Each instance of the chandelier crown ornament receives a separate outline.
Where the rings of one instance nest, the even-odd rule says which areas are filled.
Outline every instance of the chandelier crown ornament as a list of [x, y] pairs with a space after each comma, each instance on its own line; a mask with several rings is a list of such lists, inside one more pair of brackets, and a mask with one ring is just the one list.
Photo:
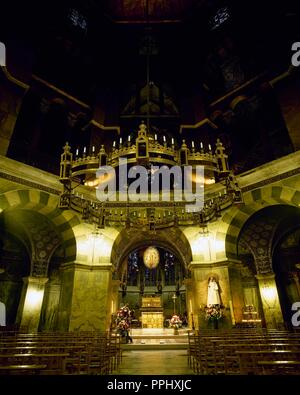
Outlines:
[[[59, 207], [63, 209], [72, 209], [82, 215], [84, 221], [97, 224], [101, 228], [114, 225], [153, 231], [173, 226], [202, 225], [215, 220], [220, 217], [222, 212], [233, 204], [239, 204], [243, 202], [242, 193], [236, 178], [228, 165], [228, 156], [225, 148], [220, 139], [216, 141], [214, 149], [212, 145], [205, 145], [201, 142], [182, 140], [182, 144], [176, 142], [176, 149], [174, 138], [168, 140], [167, 134], [160, 135], [160, 141], [157, 129], [153, 139], [147, 136], [147, 126], [143, 121], [139, 126], [137, 139], [127, 139], [124, 135], [122, 140], [114, 141], [111, 146], [102, 144], [98, 151], [96, 146], [76, 148], [76, 153], [73, 158], [70, 145], [66, 143], [61, 154], [60, 169], [60, 181], [63, 185], [63, 190], [60, 197]], [[118, 198], [124, 195], [129, 188], [129, 179], [123, 180], [122, 189], [120, 180], [117, 175], [121, 165], [121, 158], [127, 160], [128, 170], [137, 165], [143, 165], [146, 169], [149, 179], [149, 188], [151, 188], [153, 175], [155, 171], [153, 166], [173, 168], [172, 166], [180, 167], [184, 174], [185, 165], [191, 167], [191, 181], [194, 186], [202, 185], [204, 189], [204, 203], [202, 209], [194, 212], [185, 210], [187, 202], [182, 194], [182, 200], [175, 199], [175, 190], [180, 184], [177, 178], [169, 191], [170, 199], [165, 202], [160, 196], [159, 200], [149, 200], [149, 196], [142, 197], [137, 201], [123, 200]], [[120, 183], [116, 188], [116, 200], [97, 201], [96, 190], [102, 182]], [[116, 175], [109, 174], [96, 178], [99, 167], [109, 166]], [[202, 177], [195, 172], [197, 166], [203, 166], [204, 173]]]
[[147, 127], [145, 123], [143, 122], [145, 121], [142, 121], [139, 127], [138, 136], [139, 137], [146, 137], [147, 135]]
[[68, 143], [67, 141], [65, 145], [63, 148], [63, 153], [61, 154], [60, 171], [60, 181], [63, 182], [68, 182], [68, 181], [71, 176], [71, 170], [73, 158], [73, 154], [71, 152], [71, 148]]

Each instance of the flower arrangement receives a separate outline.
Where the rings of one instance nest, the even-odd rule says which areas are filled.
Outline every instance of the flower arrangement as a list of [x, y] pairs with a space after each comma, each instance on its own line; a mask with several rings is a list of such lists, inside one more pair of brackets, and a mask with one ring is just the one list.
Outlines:
[[219, 320], [222, 316], [221, 306], [219, 305], [210, 305], [205, 307], [205, 318], [208, 320]]
[[179, 329], [181, 327], [182, 323], [182, 321], [181, 321], [179, 316], [177, 315], [173, 315], [170, 321], [170, 326], [175, 329]]
[[117, 329], [121, 332], [122, 332], [129, 329], [129, 323], [124, 319], [122, 319], [117, 325]]
[[116, 326], [117, 330], [121, 333], [129, 329], [130, 325], [130, 310], [128, 306], [126, 305], [125, 305], [118, 310], [116, 317]]

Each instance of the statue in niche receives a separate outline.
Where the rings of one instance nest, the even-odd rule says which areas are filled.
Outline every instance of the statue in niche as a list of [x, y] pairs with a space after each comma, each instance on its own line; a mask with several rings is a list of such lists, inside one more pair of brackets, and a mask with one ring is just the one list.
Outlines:
[[209, 277], [208, 282], [208, 287], [207, 302], [207, 306], [217, 305], [221, 305], [220, 297], [219, 292], [219, 287], [218, 285], [215, 277]]

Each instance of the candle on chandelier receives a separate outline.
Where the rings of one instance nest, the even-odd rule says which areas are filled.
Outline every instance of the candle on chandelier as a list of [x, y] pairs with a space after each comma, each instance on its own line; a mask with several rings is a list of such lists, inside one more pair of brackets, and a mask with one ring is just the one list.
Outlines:
[[92, 146], [92, 151], [94, 154], [95, 150], [95, 146]]
[[192, 148], [194, 148], [195, 147], [194, 142], [193, 140], [192, 142]]
[[115, 149], [116, 145], [116, 141], [113, 141], [113, 146]]
[[79, 149], [77, 147], [76, 152], [76, 156], [80, 155], [79, 154]]
[[200, 142], [200, 148], [203, 149], [203, 144], [204, 143]]
[[163, 138], [164, 144], [166, 141], [166, 137], [164, 135]]
[[131, 140], [131, 136], [129, 134], [128, 138], [128, 142], [132, 141]]
[[155, 134], [154, 137], [155, 141], [157, 141], [157, 134]]
[[209, 146], [209, 151], [211, 151], [211, 145], [209, 143], [208, 148]]
[[122, 143], [122, 137], [120, 137], [120, 146]]
[[86, 147], [84, 147], [83, 153], [86, 154]]
[[174, 138], [172, 138], [172, 145], [174, 145]]

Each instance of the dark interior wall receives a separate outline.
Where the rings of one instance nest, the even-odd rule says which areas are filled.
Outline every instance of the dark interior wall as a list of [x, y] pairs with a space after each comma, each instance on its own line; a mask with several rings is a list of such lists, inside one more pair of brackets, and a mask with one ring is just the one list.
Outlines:
[[274, 251], [273, 258], [273, 265], [276, 276], [276, 281], [278, 288], [279, 296], [285, 321], [289, 324], [291, 323], [291, 318], [294, 313], [291, 309], [293, 303], [298, 302], [300, 297], [299, 290], [297, 286], [296, 278], [298, 277], [298, 283], [300, 280], [296, 266], [300, 261], [300, 245], [299, 241], [300, 233], [298, 230], [292, 232], [282, 240]]
[[[56, 162], [63, 140], [71, 139], [74, 146], [82, 145], [82, 140], [89, 140], [89, 133], [79, 133], [87, 124], [80, 124], [79, 113], [87, 120], [93, 118], [108, 125], [119, 124], [125, 129], [136, 128], [141, 119], [133, 119], [126, 123], [120, 117], [124, 104], [130, 99], [133, 85], [142, 87], [146, 81], [146, 58], [148, 37], [154, 41], [150, 63], [150, 79], [165, 89], [179, 109], [179, 121], [152, 121], [156, 127], [171, 130], [175, 135], [180, 123], [192, 124], [210, 115], [210, 103], [262, 71], [266, 71], [269, 79], [286, 70], [290, 63], [290, 54], [291, 41], [295, 41], [299, 32], [296, 12], [290, 3], [268, 6], [257, 1], [245, 2], [232, 1], [229, 8], [230, 19], [213, 30], [210, 20], [224, 4], [218, 1], [212, 1], [194, 9], [186, 6], [181, 23], [159, 23], [152, 26], [150, 32], [141, 24], [118, 24], [108, 17], [101, 5], [85, 4], [81, 1], [68, 1], [63, 4], [55, 1], [43, 6], [21, 5], [20, 12], [16, 15], [13, 4], [8, 5], [4, 15], [5, 22], [0, 28], [0, 38], [8, 45], [8, 68], [18, 78], [30, 84], [31, 88], [23, 103], [16, 126], [10, 124], [10, 133], [14, 132], [9, 152], [10, 157], [33, 164], [46, 170], [57, 172], [57, 166], [48, 164]], [[291, 152], [292, 146], [284, 121], [288, 121], [288, 128], [294, 145], [297, 149], [297, 121], [298, 105], [295, 87], [291, 85], [278, 93], [280, 105], [276, 104], [271, 96], [261, 92], [252, 92], [248, 102], [248, 108], [240, 108], [232, 115], [226, 113], [219, 125], [219, 134], [229, 141], [229, 149], [232, 153], [231, 162], [238, 173]], [[55, 99], [47, 87], [36, 89], [36, 83], [31, 82], [33, 73], [67, 93], [87, 103], [88, 109], [74, 109], [67, 100], [65, 116], [49, 116], [42, 111]], [[86, 24], [87, 30], [79, 26], [79, 19]], [[17, 112], [10, 109], [9, 115], [16, 118]], [[75, 10], [75, 21], [70, 16], [70, 10]], [[65, 96], [58, 93], [56, 99], [65, 100]], [[199, 135], [199, 139], [212, 137]]]
[[23, 277], [29, 276], [30, 268], [30, 262], [28, 254], [25, 248], [20, 241], [16, 239], [12, 236], [7, 234], [3, 234], [3, 229], [0, 233], [0, 267], [4, 267], [5, 272], [0, 274], [0, 301], [4, 303], [6, 307], [6, 315], [7, 325], [11, 325], [15, 324], [18, 309], [22, 290], [23, 288]]
[[21, 278], [15, 278], [11, 276], [7, 276], [4, 274], [0, 274], [0, 301], [5, 304], [6, 310], [6, 326], [14, 325], [16, 320], [17, 312], [20, 300], [22, 290], [23, 286], [23, 282]]
[[300, 98], [299, 94], [300, 86], [300, 70], [295, 70], [295, 74], [289, 78], [276, 84], [275, 90], [279, 101], [289, 134], [295, 150], [300, 150]]

